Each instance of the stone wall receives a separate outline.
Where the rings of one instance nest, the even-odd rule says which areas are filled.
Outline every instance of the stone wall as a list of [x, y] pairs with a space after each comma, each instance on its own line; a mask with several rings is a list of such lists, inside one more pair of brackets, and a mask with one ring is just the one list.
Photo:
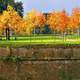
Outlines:
[[42, 61], [34, 61], [36, 62], [32, 61], [34, 62], [28, 61], [22, 61], [24, 62], [14, 63], [10, 62], [4, 63], [6, 62], [0, 62], [0, 80], [80, 80], [80, 61], [50, 61], [52, 62], [44, 61], [46, 62]]
[[29, 58], [42, 59], [80, 59], [80, 47], [71, 47], [73, 48], [69, 47], [64, 48], [66, 47], [64, 47], [60, 48], [62, 47], [55, 48], [57, 47], [47, 48], [49, 47], [45, 48], [27, 48], [23, 47], [25, 48], [0, 48], [0, 57], [5, 56], [10, 56], [8, 55], [15, 56], [24, 57]]
[[29, 61], [22, 61], [12, 62], [10, 61], [0, 61], [0, 80], [80, 80], [80, 59], [79, 61], [80, 57], [80, 47], [57, 47], [37, 48], [39, 47], [33, 48], [29, 48], [23, 47], [25, 48], [0, 48], [0, 57], [15, 56], [31, 59], [36, 59], [32, 61], [27, 60]]

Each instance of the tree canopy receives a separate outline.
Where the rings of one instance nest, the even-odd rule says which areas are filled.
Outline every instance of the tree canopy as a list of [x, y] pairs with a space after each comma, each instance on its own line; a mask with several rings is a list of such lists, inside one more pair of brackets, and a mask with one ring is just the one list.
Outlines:
[[23, 3], [21, 2], [15, 2], [15, 0], [0, 0], [0, 13], [1, 13], [5, 10], [6, 10], [8, 5], [12, 5], [10, 6], [14, 7], [14, 9], [18, 12], [21, 17], [23, 16], [23, 11], [24, 13], [23, 7]]

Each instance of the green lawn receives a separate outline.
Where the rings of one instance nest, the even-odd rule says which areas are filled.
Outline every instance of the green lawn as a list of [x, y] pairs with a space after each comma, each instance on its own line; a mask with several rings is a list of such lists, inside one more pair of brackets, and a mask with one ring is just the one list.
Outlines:
[[0, 42], [0, 47], [5, 46], [12, 46], [17, 47], [21, 46], [34, 45], [43, 45], [41, 44], [46, 45], [46, 44], [55, 45], [77, 45], [75, 44], [79, 45], [80, 43], [80, 37], [74, 36], [76, 35], [72, 36], [65, 36], [64, 40], [63, 37], [59, 36], [47, 35], [37, 35], [33, 36], [21, 37], [17, 37], [17, 40], [14, 40], [14, 36], [13, 38], [12, 36], [10, 41], [6, 41], [4, 36], [3, 38]]
[[14, 37], [11, 37], [11, 40], [9, 41], [6, 40], [4, 36], [0, 42], [0, 47], [5, 46], [12, 46], [17, 47], [31, 45], [48, 45], [46, 44], [55, 45], [74, 45], [78, 44], [79, 46], [80, 42], [80, 37], [74, 36], [76, 35], [70, 36], [65, 36], [65, 38], [64, 38], [60, 36], [46, 35], [37, 35], [33, 36], [21, 37], [17, 37], [17, 40], [14, 40]]

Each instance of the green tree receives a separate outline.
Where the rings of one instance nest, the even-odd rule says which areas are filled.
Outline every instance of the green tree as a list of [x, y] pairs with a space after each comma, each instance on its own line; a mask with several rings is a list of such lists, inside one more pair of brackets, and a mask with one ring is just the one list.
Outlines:
[[21, 17], [23, 17], [23, 12], [24, 12], [23, 8], [23, 4], [20, 0], [20, 2], [16, 2], [14, 6], [16, 11], [18, 12]]
[[15, 0], [0, 0], [0, 13], [1, 13], [5, 10], [6, 10], [8, 5], [11, 5], [13, 8], [14, 6], [14, 8], [19, 14], [21, 17], [23, 14], [23, 6], [22, 2], [15, 2]]

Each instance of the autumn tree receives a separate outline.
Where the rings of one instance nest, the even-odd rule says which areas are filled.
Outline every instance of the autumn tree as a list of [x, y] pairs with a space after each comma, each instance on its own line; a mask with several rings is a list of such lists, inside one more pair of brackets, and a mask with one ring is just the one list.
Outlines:
[[78, 28], [78, 22], [76, 18], [75, 20], [75, 18], [72, 14], [70, 17], [69, 15], [69, 20], [68, 24], [67, 29], [66, 29], [68, 34], [73, 34], [75, 31], [76, 33], [76, 31]]
[[8, 4], [7, 10], [4, 11], [1, 17], [1, 22], [4, 24], [3, 28], [5, 29], [6, 33], [6, 39], [9, 40], [10, 40], [10, 29], [14, 30], [16, 33], [19, 27], [18, 25], [20, 20], [21, 20], [21, 18], [17, 12], [12, 8], [14, 7], [12, 7], [9, 5]]
[[64, 10], [60, 12], [52, 12], [48, 18], [48, 21], [47, 22], [52, 30], [54, 30], [58, 32], [64, 33], [66, 28], [68, 24], [68, 16], [65, 10]]
[[80, 34], [80, 8], [74, 8], [72, 12], [72, 15], [71, 15], [73, 22], [70, 24], [73, 24], [73, 28], [76, 30], [77, 28], [77, 32], [79, 36]]
[[[27, 23], [26, 28], [28, 33], [29, 31], [29, 34], [32, 33], [33, 30], [35, 35], [35, 29], [37, 28], [41, 29], [40, 28], [44, 26], [46, 20], [44, 16], [41, 12], [36, 11], [38, 10], [33, 10], [28, 13], [27, 14], [26, 18], [25, 16], [25, 20]], [[27, 28], [27, 26], [28, 26], [28, 27]]]
[[[3, 22], [1, 21], [0, 22], [0, 41], [2, 38], [2, 34], [4, 30], [3, 26], [4, 26]], [[0, 14], [0, 19], [1, 19], [1, 15]]]
[[44, 16], [46, 20], [45, 19], [45, 24], [41, 31], [42, 34], [51, 34], [52, 32], [48, 24], [47, 25], [48, 18], [51, 13], [43, 13]]

